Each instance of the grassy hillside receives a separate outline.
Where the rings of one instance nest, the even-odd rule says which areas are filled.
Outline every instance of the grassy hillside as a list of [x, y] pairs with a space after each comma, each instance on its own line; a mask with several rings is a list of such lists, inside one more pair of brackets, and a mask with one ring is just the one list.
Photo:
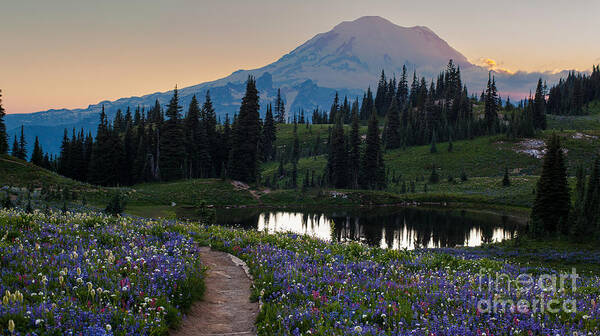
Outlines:
[[[437, 143], [438, 153], [431, 154], [429, 145], [387, 151], [385, 155], [386, 167], [399, 182], [389, 184], [385, 191], [357, 191], [343, 190], [341, 196], [326, 190], [285, 190], [235, 184], [231, 181], [218, 179], [204, 179], [162, 183], [147, 183], [120, 189], [128, 192], [128, 212], [140, 215], [159, 216], [172, 216], [183, 208], [205, 204], [219, 207], [236, 206], [329, 206], [375, 204], [393, 204], [408, 201], [450, 202], [507, 206], [530, 207], [534, 198], [534, 190], [541, 167], [543, 140], [553, 132], [561, 134], [567, 152], [566, 156], [571, 175], [578, 164], [588, 165], [600, 147], [600, 114], [559, 118], [561, 124], [580, 123], [584, 130], [561, 130], [554, 125], [558, 117], [548, 116], [551, 126], [556, 129], [540, 133], [536, 139], [507, 140], [503, 135], [454, 142], [452, 152], [448, 152], [448, 143]], [[67, 188], [85, 197], [93, 205], [103, 208], [115, 188], [100, 188], [69, 179], [9, 156], [0, 156], [0, 186], [13, 186], [43, 188], [58, 190]], [[298, 134], [303, 155], [307, 155], [319, 138], [324, 152], [330, 125], [298, 125]], [[298, 179], [301, 187], [307, 169], [319, 176], [324, 172], [326, 161], [325, 154], [301, 158], [298, 167]], [[280, 149], [291, 148], [293, 141], [293, 125], [278, 125], [277, 145]], [[267, 162], [262, 165], [262, 177], [271, 179], [277, 174], [279, 162]], [[501, 180], [505, 168], [509, 168], [511, 176], [511, 187], [502, 187]], [[434, 164], [440, 177], [440, 183], [432, 184], [427, 181]], [[598, 117], [598, 128], [593, 124], [584, 124], [581, 119]], [[468, 176], [467, 182], [459, 179], [463, 171]], [[289, 172], [292, 167], [288, 162], [284, 168]], [[408, 189], [403, 193], [403, 181]], [[361, 133], [367, 129], [361, 125]]]
[[47, 170], [41, 168], [30, 163], [13, 157], [8, 155], [0, 155], [0, 186], [25, 186], [30, 185], [36, 187], [41, 187], [44, 185], [58, 185], [79, 188], [83, 186], [82, 183], [69, 179]]

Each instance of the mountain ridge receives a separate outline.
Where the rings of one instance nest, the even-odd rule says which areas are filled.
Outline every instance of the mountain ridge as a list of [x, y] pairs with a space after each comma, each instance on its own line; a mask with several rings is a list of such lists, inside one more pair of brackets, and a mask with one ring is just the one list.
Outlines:
[[[244, 82], [250, 74], [257, 78], [257, 85], [260, 95], [261, 110], [276, 97], [279, 87], [285, 100], [288, 116], [302, 109], [310, 112], [313, 108], [328, 109], [336, 92], [351, 99], [361, 96], [368, 86], [375, 87], [382, 70], [391, 75], [399, 75], [403, 66], [428, 79], [435, 78], [451, 59], [459, 66], [468, 85], [474, 82], [476, 90], [482, 88], [487, 78], [487, 70], [470, 63], [465, 56], [453, 48], [426, 26], [401, 27], [379, 16], [364, 16], [352, 21], [343, 21], [327, 32], [319, 33], [270, 64], [251, 70], [238, 70], [223, 78], [186, 87], [179, 90], [182, 105], [185, 109], [195, 94], [201, 103], [208, 89], [219, 118], [223, 120], [226, 114], [236, 114], [245, 89]], [[173, 91], [169, 91], [102, 101], [84, 108], [70, 109], [54, 109], [26, 114], [7, 114], [6, 123], [11, 137], [24, 125], [29, 144], [33, 143], [34, 132], [42, 131], [40, 141], [45, 150], [51, 153], [57, 153], [64, 128], [83, 128], [95, 133], [99, 114], [103, 106], [111, 119], [119, 108], [124, 112], [128, 107], [134, 109], [138, 106], [148, 109], [154, 105], [157, 99], [162, 106], [167, 104]]]

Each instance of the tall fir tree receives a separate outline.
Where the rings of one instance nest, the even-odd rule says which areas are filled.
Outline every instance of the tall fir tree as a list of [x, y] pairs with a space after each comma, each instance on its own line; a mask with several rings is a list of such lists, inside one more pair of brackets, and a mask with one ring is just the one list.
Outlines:
[[8, 144], [8, 136], [6, 126], [4, 119], [4, 118], [6, 114], [5, 110], [2, 105], [2, 91], [0, 88], [0, 155], [9, 153], [8, 152], [9, 147]]
[[277, 131], [270, 103], [267, 107], [267, 109], [262, 130], [263, 155], [263, 159], [266, 161], [274, 160], [275, 152], [276, 130]]
[[349, 178], [348, 155], [346, 145], [346, 139], [343, 125], [342, 114], [338, 112], [336, 118], [335, 116], [336, 121], [332, 130], [329, 148], [328, 165], [327, 163], [328, 171], [328, 175], [331, 186], [338, 188], [345, 188], [348, 186]]
[[22, 125], [20, 129], [20, 136], [19, 138], [17, 152], [15, 153], [13, 148], [13, 156], [14, 156], [20, 159], [25, 160], [27, 159], [27, 148], [26, 150], [27, 143], [25, 137], [24, 130], [24, 126]]
[[384, 70], [382, 70], [378, 84], [375, 98], [374, 105], [377, 111], [378, 115], [384, 116], [387, 111], [386, 107], [387, 85], [387, 81]]
[[193, 178], [208, 177], [211, 173], [213, 163], [209, 151], [209, 144], [204, 123], [201, 119], [201, 113], [200, 106], [194, 94], [190, 103], [188, 111], [184, 120], [184, 130], [186, 138], [186, 159], [187, 165], [186, 170], [188, 178]]
[[246, 85], [246, 92], [241, 105], [239, 114], [236, 121], [234, 122], [232, 146], [230, 156], [228, 174], [233, 179], [248, 182], [256, 182], [258, 175], [258, 165], [259, 161], [258, 154], [258, 149], [261, 127], [259, 113], [260, 108], [258, 91], [254, 77], [249, 76]]
[[350, 148], [348, 157], [348, 161], [350, 173], [350, 183], [352, 188], [358, 188], [359, 184], [360, 161], [361, 149], [360, 127], [359, 120], [358, 110], [353, 110], [352, 117], [352, 121], [349, 140], [349, 146]]
[[488, 81], [485, 93], [485, 113], [484, 118], [488, 133], [494, 133], [495, 131], [496, 125], [498, 121], [498, 96], [496, 87], [495, 82], [495, 78], [492, 78], [491, 71], [488, 75]]
[[[100, 117], [100, 122], [97, 129], [96, 136], [92, 152], [91, 160], [89, 166], [88, 179], [90, 183], [100, 185], [111, 185], [115, 178], [109, 174], [113, 168], [111, 167], [112, 161], [111, 156], [113, 149], [110, 142], [110, 131], [106, 114], [103, 105]], [[68, 154], [68, 142], [66, 146], [61, 147], [61, 166], [63, 163], [62, 154], [65, 150]], [[63, 166], [62, 170], [70, 169]], [[64, 161], [70, 162], [70, 159], [65, 159]], [[64, 138], [68, 139], [66, 133]], [[64, 139], [62, 144], [65, 144]]]
[[184, 133], [181, 118], [181, 107], [179, 104], [179, 94], [176, 86], [172, 97], [167, 107], [166, 114], [167, 120], [163, 123], [160, 135], [160, 155], [159, 162], [160, 176], [161, 180], [166, 181], [178, 180], [184, 177], [185, 145]]
[[18, 142], [16, 134], [14, 137], [13, 145], [12, 143], [11, 155], [14, 157], [18, 158], [20, 155], [19, 143]]
[[567, 180], [567, 172], [565, 164], [563, 151], [561, 147], [559, 137], [555, 134], [553, 134], [547, 146], [547, 153], [545, 155], [541, 174], [537, 184], [537, 191], [531, 214], [531, 233], [535, 236], [539, 237], [545, 234], [561, 233], [568, 234], [568, 227], [566, 226], [571, 205], [569, 188]]
[[544, 88], [541, 78], [539, 78], [533, 102], [533, 124], [535, 129], [545, 130], [547, 125], [546, 118], [546, 102]]
[[38, 166], [42, 167], [44, 162], [44, 156], [43, 151], [39, 143], [39, 139], [36, 135], [35, 139], [33, 151], [31, 157], [31, 163], [32, 163]]
[[379, 134], [379, 129], [377, 115], [375, 108], [373, 108], [368, 124], [366, 139], [366, 146], [361, 160], [360, 177], [360, 186], [365, 189], [381, 189], [385, 187], [385, 170], [381, 146], [381, 140]]
[[220, 139], [217, 129], [217, 121], [216, 114], [209, 91], [207, 90], [204, 103], [203, 103], [200, 116], [201, 122], [205, 129], [206, 137], [208, 141], [208, 150], [212, 164], [212, 168], [207, 172], [207, 176], [216, 177], [216, 173], [220, 171], [222, 164], [227, 161], [228, 155], [223, 148], [224, 144]]
[[275, 103], [275, 121], [278, 123], [282, 124], [286, 122], [285, 103], [281, 95], [281, 91], [278, 87], [277, 95]]
[[384, 143], [386, 149], [395, 149], [401, 147], [402, 145], [400, 118], [398, 103], [396, 98], [393, 98], [390, 103], [388, 111], [387, 110], [386, 124], [384, 128]]

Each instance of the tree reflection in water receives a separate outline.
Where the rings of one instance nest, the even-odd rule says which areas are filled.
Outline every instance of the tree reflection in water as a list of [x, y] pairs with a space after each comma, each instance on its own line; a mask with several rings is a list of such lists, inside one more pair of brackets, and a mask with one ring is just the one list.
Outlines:
[[456, 210], [417, 208], [382, 208], [373, 210], [360, 209], [344, 211], [278, 211], [259, 209], [240, 209], [218, 210], [217, 215], [217, 223], [224, 225], [233, 225], [248, 229], [265, 230], [269, 232], [292, 232], [314, 236], [322, 239], [346, 242], [357, 241], [373, 246], [380, 246], [384, 248], [405, 249], [465, 246], [478, 246], [484, 243], [496, 242], [514, 237], [522, 225], [516, 218], [490, 213]]

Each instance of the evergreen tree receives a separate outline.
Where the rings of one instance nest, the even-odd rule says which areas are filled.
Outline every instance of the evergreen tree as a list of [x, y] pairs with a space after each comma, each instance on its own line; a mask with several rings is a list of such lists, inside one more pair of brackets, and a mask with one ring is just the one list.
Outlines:
[[41, 146], [40, 147], [38, 136], [35, 137], [34, 147], [31, 158], [31, 162], [36, 165], [42, 167], [43, 167], [44, 161], [44, 155]]
[[583, 205], [584, 209], [583, 213], [584, 219], [583, 219], [587, 230], [593, 231], [597, 223], [600, 209], [600, 159], [596, 158], [593, 163], [585, 192], [586, 193], [584, 203]]
[[510, 181], [508, 168], [505, 168], [504, 176], [503, 177], [502, 184], [505, 188], [506, 187], [510, 186]]
[[386, 105], [387, 85], [387, 81], [384, 70], [382, 70], [375, 97], [374, 104], [378, 114], [382, 117], [387, 111]]
[[[123, 157], [124, 159], [121, 165], [121, 184], [126, 185], [132, 185], [135, 183], [134, 179], [134, 168], [135, 160], [137, 156], [137, 147], [138, 143], [137, 138], [134, 133], [133, 124], [133, 120], [130, 113], [129, 108], [126, 117], [126, 121], [124, 133], [123, 138]], [[83, 146], [83, 139], [80, 141]]]
[[[104, 108], [103, 105], [100, 117], [100, 122], [97, 129], [96, 139], [93, 147], [91, 159], [89, 167], [88, 179], [90, 183], [100, 185], [110, 185], [114, 182], [114, 177], [109, 175], [114, 167], [111, 167], [113, 159], [111, 158], [114, 148], [111, 148], [110, 131]], [[63, 139], [63, 148], [61, 148], [61, 155], [60, 164], [63, 170], [70, 169], [70, 159], [68, 158], [64, 159], [63, 153], [69, 153], [68, 142], [66, 144], [64, 139], [68, 139], [65, 132], [65, 136]]]
[[485, 93], [485, 114], [484, 118], [488, 132], [494, 133], [498, 119], [498, 103], [499, 101], [496, 88], [495, 81], [491, 76], [491, 71], [488, 76], [488, 80], [487, 87]]
[[220, 171], [223, 165], [226, 165], [228, 159], [230, 138], [229, 140], [229, 126], [230, 128], [228, 117], [226, 122], [227, 130], [226, 137], [222, 134], [218, 134], [216, 113], [211, 100], [210, 92], [207, 90], [204, 103], [201, 110], [201, 123], [205, 129], [206, 137], [208, 141], [208, 148], [210, 159], [212, 162], [212, 167], [206, 173], [210, 176], [216, 176], [216, 172]]
[[6, 126], [4, 120], [4, 118], [6, 114], [5, 110], [2, 105], [2, 92], [0, 88], [0, 155], [9, 153], [8, 152], [8, 136]]
[[160, 137], [160, 151], [159, 166], [161, 179], [165, 181], [177, 180], [184, 177], [185, 146], [184, 137], [184, 133], [180, 116], [181, 106], [179, 106], [179, 97], [177, 87], [176, 86], [166, 112], [167, 119], [162, 126]]
[[538, 81], [538, 82], [533, 103], [533, 122], [534, 128], [543, 130], [546, 129], [546, 105], [545, 94], [541, 78]]
[[352, 116], [352, 121], [350, 133], [349, 143], [350, 149], [349, 153], [348, 160], [350, 172], [350, 183], [353, 188], [358, 188], [358, 183], [360, 167], [360, 147], [361, 143], [359, 126], [359, 120], [358, 109], [353, 109]]
[[431, 173], [429, 178], [429, 182], [433, 184], [435, 184], [439, 182], [440, 178], [438, 172], [437, 173], [437, 168], [435, 164], [433, 164], [432, 167]]
[[298, 163], [300, 156], [300, 148], [298, 136], [297, 131], [297, 125], [295, 121], [294, 122], [293, 134], [294, 142], [293, 140], [292, 155], [292, 162], [296, 164]]
[[275, 154], [276, 128], [271, 106], [270, 103], [267, 107], [267, 111], [265, 117], [264, 124], [262, 130], [263, 156], [263, 158], [266, 162], [274, 159]]
[[436, 139], [436, 135], [435, 132], [433, 132], [430, 145], [430, 153], [437, 153]]
[[[586, 179], [584, 167], [580, 165], [576, 170], [576, 184], [574, 204], [570, 212], [571, 218], [571, 230], [570, 234], [577, 239], [581, 239], [587, 237], [591, 234], [593, 227], [588, 226], [586, 215]], [[598, 158], [596, 158], [593, 166], [600, 165]]]
[[[21, 126], [20, 133], [20, 135], [18, 143], [16, 141], [16, 136], [15, 138], [15, 142], [13, 145], [13, 156], [22, 160], [26, 160], [27, 158], [27, 152], [26, 147], [27, 143], [25, 139], [24, 130], [24, 126]], [[15, 149], [15, 144], [17, 145]]]
[[11, 154], [13, 157], [17, 157], [19, 154], [19, 148], [18, 141], [16, 135], [14, 137], [13, 146], [12, 144]]
[[383, 157], [381, 147], [381, 142], [379, 134], [379, 129], [377, 115], [375, 108], [373, 108], [369, 121], [367, 130], [365, 151], [361, 161], [360, 176], [359, 182], [362, 188], [369, 189], [380, 189], [384, 188], [386, 184], [385, 177], [385, 168], [383, 164]]
[[278, 87], [277, 95], [275, 103], [275, 120], [276, 122], [281, 124], [285, 123], [286, 114], [285, 111], [285, 103], [281, 95], [281, 91]]
[[404, 110], [408, 101], [408, 93], [409, 95], [408, 87], [407, 74], [407, 70], [405, 65], [403, 65], [402, 73], [399, 83], [398, 81], [397, 97], [396, 95], [398, 106], [400, 110]]
[[67, 128], [64, 131], [61, 147], [60, 157], [59, 158], [58, 173], [64, 176], [70, 177], [70, 172], [72, 171], [71, 158], [71, 153], [70, 149], [71, 147], [71, 143], [68, 137]]
[[570, 194], [567, 179], [567, 173], [565, 165], [563, 153], [558, 136], [555, 133], [551, 138], [547, 147], [547, 152], [544, 158], [542, 172], [537, 184], [537, 190], [536, 197], [531, 214], [531, 233], [536, 236], [553, 233], [568, 233], [568, 228], [563, 226], [567, 221], [570, 208]]
[[209, 142], [206, 133], [206, 128], [201, 121], [201, 111], [195, 95], [194, 95], [190, 103], [189, 108], [184, 121], [184, 131], [186, 136], [187, 172], [187, 176], [191, 178], [207, 177], [209, 176], [213, 166], [209, 150]]
[[335, 119], [338, 115], [339, 110], [340, 112], [339, 96], [337, 90], [334, 97], [334, 100], [330, 109], [329, 116], [329, 122], [330, 124], [334, 124], [336, 121]]
[[233, 139], [229, 162], [229, 176], [234, 179], [247, 182], [255, 182], [258, 175], [258, 146], [260, 137], [259, 98], [255, 79], [249, 75], [246, 85], [246, 92], [241, 105], [239, 114], [235, 122], [232, 135]]
[[331, 134], [331, 139], [329, 149], [328, 164], [327, 162], [329, 180], [332, 186], [336, 188], [345, 188], [348, 186], [349, 178], [348, 155], [346, 145], [344, 130], [341, 113], [338, 113], [336, 117], [336, 121]]
[[400, 132], [400, 118], [398, 104], [396, 98], [393, 98], [390, 103], [389, 110], [388, 108], [387, 115], [386, 124], [384, 130], [384, 142], [386, 149], [392, 149], [399, 148], [402, 144], [402, 140]]
[[368, 120], [374, 105], [373, 96], [370, 87], [368, 87], [367, 91], [363, 97], [363, 99], [360, 108], [360, 120]]

